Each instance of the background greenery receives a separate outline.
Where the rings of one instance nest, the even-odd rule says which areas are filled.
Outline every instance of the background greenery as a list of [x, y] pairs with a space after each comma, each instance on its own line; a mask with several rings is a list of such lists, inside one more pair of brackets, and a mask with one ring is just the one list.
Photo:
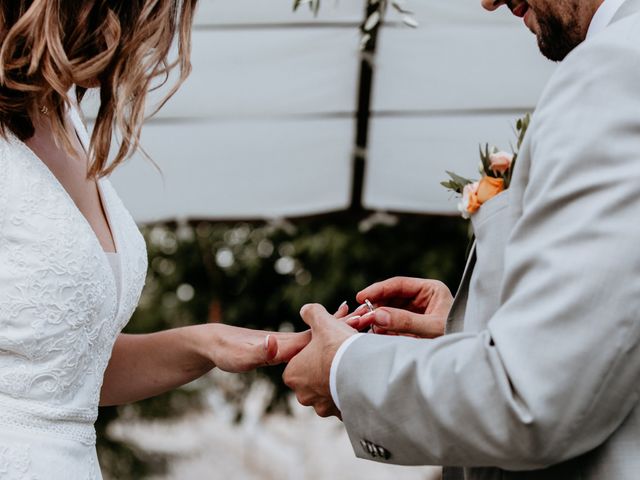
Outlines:
[[[305, 328], [297, 314], [302, 304], [319, 301], [333, 311], [345, 299], [355, 306], [355, 293], [373, 282], [396, 275], [417, 276], [441, 279], [454, 291], [463, 269], [468, 241], [467, 223], [458, 218], [356, 213], [342, 213], [290, 222], [282, 221], [267, 223], [220, 223], [202, 222], [150, 225], [143, 229], [149, 252], [149, 272], [140, 305], [126, 331], [130, 333], [149, 332], [210, 321], [270, 330], [301, 330]], [[166, 467], [167, 458], [152, 457], [109, 438], [107, 428], [115, 419], [166, 418], [184, 414], [201, 407], [201, 391], [206, 382], [193, 384], [165, 395], [127, 407], [101, 409], [97, 425], [99, 453], [105, 476], [120, 479], [139, 479], [150, 473], [161, 473]], [[231, 400], [242, 397], [251, 381], [258, 376], [268, 377], [277, 388], [270, 409], [287, 409], [283, 399], [287, 392], [281, 380], [282, 367], [274, 367], [241, 376], [243, 386], [227, 393]]]

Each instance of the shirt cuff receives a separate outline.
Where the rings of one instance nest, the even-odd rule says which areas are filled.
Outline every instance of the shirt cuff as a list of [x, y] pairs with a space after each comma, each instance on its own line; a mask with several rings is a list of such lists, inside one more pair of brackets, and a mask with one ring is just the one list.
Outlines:
[[359, 338], [366, 334], [360, 333], [352, 336], [344, 341], [337, 351], [332, 362], [330, 370], [330, 377], [329, 381], [330, 387], [330, 391], [333, 401], [338, 409], [341, 410], [337, 390], [337, 373], [340, 361], [341, 361], [342, 357], [352, 343]]

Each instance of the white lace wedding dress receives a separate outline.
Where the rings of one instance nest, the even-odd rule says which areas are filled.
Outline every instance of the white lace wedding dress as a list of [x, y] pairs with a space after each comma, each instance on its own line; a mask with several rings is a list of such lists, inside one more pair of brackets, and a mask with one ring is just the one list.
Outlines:
[[[132, 314], [138, 302], [147, 269], [146, 247], [138, 229], [107, 179], [99, 180], [99, 190], [116, 245], [119, 268], [112, 267], [91, 227], [62, 186], [47, 167], [25, 144], [9, 134], [7, 139], [0, 138], [0, 480], [93, 480], [101, 478], [95, 450], [95, 422], [104, 372], [117, 336]], [[87, 146], [88, 136], [76, 111], [70, 111], [71, 117], [81, 140]]]

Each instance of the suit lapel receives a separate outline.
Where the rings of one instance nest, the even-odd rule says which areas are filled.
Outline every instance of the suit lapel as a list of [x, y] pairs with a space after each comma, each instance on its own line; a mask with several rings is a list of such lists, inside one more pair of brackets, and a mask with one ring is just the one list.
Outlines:
[[634, 14], [640, 12], [640, 0], [627, 0], [619, 9], [616, 13], [610, 24], [612, 24], [616, 22]]
[[445, 334], [460, 332], [463, 330], [464, 324], [464, 318], [466, 310], [470, 280], [476, 261], [476, 246], [475, 241], [470, 252], [462, 278], [448, 317], [445, 328]]

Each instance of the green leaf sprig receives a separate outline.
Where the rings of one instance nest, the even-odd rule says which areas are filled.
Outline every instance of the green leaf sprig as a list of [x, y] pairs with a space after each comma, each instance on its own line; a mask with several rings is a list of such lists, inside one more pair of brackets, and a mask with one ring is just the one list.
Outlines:
[[[499, 153], [497, 148], [490, 149], [489, 144], [485, 144], [484, 148], [480, 145], [479, 150], [481, 162], [480, 174], [494, 178], [502, 178], [504, 181], [504, 188], [507, 189], [510, 185], [517, 158], [531, 121], [531, 115], [527, 114], [516, 121], [515, 132], [517, 140], [516, 147], [511, 146], [513, 157], [510, 167], [503, 173], [494, 171], [491, 167], [491, 162], [490, 158], [492, 154]], [[464, 186], [474, 183], [474, 180], [466, 178], [449, 171], [446, 172], [450, 178], [448, 180], [441, 182], [441, 185], [459, 195], [463, 195]]]

